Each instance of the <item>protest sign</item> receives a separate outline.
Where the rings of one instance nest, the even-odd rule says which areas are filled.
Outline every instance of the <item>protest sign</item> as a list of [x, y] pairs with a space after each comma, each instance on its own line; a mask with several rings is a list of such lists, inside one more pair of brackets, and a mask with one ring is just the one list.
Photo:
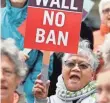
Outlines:
[[[93, 7], [95, 3], [93, 1], [89, 0], [84, 0], [83, 7], [83, 14], [82, 21], [84, 21], [90, 12]], [[18, 30], [24, 37], [26, 28], [26, 23], [27, 19], [19, 26], [21, 27], [18, 27]], [[88, 4], [89, 4], [89, 5], [88, 6]]]
[[28, 15], [26, 25], [25, 41], [25, 45], [23, 45], [27, 48], [31, 48], [41, 50], [53, 51], [60, 52], [76, 53], [77, 52], [77, 48], [80, 35], [80, 27], [82, 19], [82, 12], [83, 4], [83, 0], [29, 0]]

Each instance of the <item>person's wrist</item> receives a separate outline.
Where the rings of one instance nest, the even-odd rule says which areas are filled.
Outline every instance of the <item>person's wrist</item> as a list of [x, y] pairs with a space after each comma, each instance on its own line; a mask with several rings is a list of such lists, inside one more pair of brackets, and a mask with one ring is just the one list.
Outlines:
[[40, 99], [36, 98], [35, 100], [40, 103], [47, 103], [48, 99], [47, 96], [46, 98]]

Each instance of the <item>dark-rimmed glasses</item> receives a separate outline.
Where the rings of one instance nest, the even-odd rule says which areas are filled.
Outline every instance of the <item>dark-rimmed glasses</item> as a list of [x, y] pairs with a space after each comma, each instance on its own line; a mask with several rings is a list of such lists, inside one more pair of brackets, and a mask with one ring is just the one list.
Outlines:
[[13, 75], [14, 73], [15, 75], [15, 72], [5, 69], [4, 69], [0, 72], [2, 72], [4, 76], [9, 77]]
[[71, 69], [75, 67], [77, 63], [77, 66], [81, 69], [86, 69], [90, 67], [91, 65], [85, 62], [80, 62], [78, 63], [74, 61], [65, 61], [65, 63], [64, 63], [66, 67], [70, 68]]
[[107, 8], [101, 11], [105, 14], [108, 14], [110, 12], [110, 8]]

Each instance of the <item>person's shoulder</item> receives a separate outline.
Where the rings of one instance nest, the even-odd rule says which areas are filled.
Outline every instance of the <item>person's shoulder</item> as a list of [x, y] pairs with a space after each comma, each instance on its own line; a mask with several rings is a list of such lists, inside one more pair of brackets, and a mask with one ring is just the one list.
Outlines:
[[96, 103], [96, 93], [94, 93], [90, 95], [84, 99], [83, 99], [81, 103]]
[[58, 99], [57, 95], [53, 95], [49, 97], [49, 103], [63, 103], [63, 102], [59, 97]]

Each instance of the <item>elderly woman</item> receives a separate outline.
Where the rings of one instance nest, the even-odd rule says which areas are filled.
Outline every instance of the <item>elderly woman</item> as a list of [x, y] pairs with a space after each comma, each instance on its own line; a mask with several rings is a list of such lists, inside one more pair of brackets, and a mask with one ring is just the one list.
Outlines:
[[94, 48], [95, 46], [94, 51], [97, 51], [100, 45], [103, 43], [105, 35], [109, 33], [110, 33], [110, 0], [100, 0], [99, 7], [100, 18], [101, 20], [100, 30], [94, 32]]
[[34, 94], [37, 99], [36, 98], [37, 103], [95, 103], [95, 82], [91, 80], [93, 80], [93, 76], [94, 72], [96, 69], [98, 65], [98, 60], [93, 53], [89, 48], [89, 44], [87, 41], [83, 41], [79, 43], [78, 53], [76, 54], [67, 54], [67, 53], [63, 56], [62, 61], [62, 74], [58, 77], [58, 81], [56, 90], [56, 94], [47, 98], [48, 90], [49, 80], [47, 83], [43, 83], [40, 79], [41, 77], [41, 73], [38, 77], [33, 88], [33, 90]]
[[1, 48], [0, 46], [1, 54], [1, 62], [0, 77], [1, 87], [0, 91], [1, 91], [0, 95], [1, 99], [1, 103], [26, 103], [24, 96], [22, 95], [17, 91], [16, 90], [18, 86], [25, 77], [27, 73], [27, 67], [25, 63], [19, 59], [19, 51], [15, 45], [13, 40], [11, 39], [7, 39], [9, 40], [2, 40], [1, 43]]
[[[50, 82], [51, 80], [49, 90], [49, 95], [48, 93], [49, 96], [55, 94], [57, 79], [57, 77], [61, 74], [62, 66], [61, 62], [62, 64], [61, 59], [61, 58], [63, 55], [63, 53], [54, 53], [54, 57], [53, 68], [53, 72], [51, 77], [50, 78]], [[81, 39], [85, 39], [89, 41], [90, 45], [90, 47], [93, 51], [93, 36], [92, 31], [83, 21], [81, 24], [81, 28], [80, 35]]]
[[110, 0], [100, 0], [99, 6], [100, 20], [101, 18], [100, 30], [96, 31], [93, 33], [94, 37], [94, 51], [98, 56], [100, 60], [100, 64], [96, 72], [96, 74], [100, 72], [102, 70], [104, 63], [103, 58], [101, 56], [100, 47], [103, 43], [105, 39], [106, 34], [110, 33]]
[[[96, 83], [97, 91], [97, 103], [110, 103], [110, 64], [106, 65], [104, 66], [102, 71], [98, 74], [97, 79], [97, 85]], [[110, 61], [108, 62], [110, 63]], [[110, 59], [110, 56], [109, 57]]]
[[97, 101], [99, 103], [110, 103], [110, 45], [109, 47], [110, 43], [110, 33], [106, 35], [105, 40], [102, 46], [101, 45], [102, 49], [101, 47], [102, 55], [102, 56], [104, 60], [104, 66], [102, 71], [98, 74], [97, 79], [97, 86], [96, 84], [97, 88], [97, 96], [98, 94]]

